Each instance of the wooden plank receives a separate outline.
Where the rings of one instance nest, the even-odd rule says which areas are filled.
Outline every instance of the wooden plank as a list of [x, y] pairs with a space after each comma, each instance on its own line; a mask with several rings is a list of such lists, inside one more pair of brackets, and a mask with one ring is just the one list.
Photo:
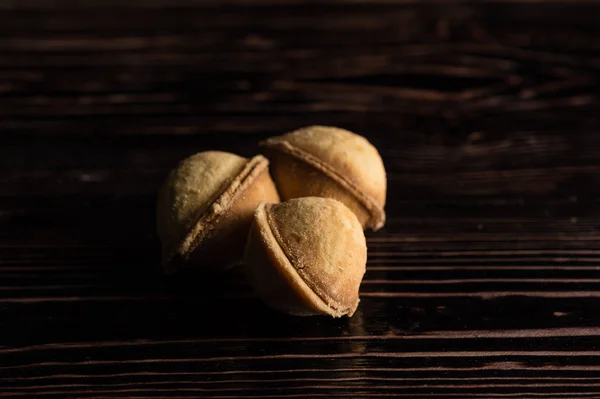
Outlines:
[[[153, 0], [123, 2], [26, 0], [0, 3], [0, 396], [58, 398], [261, 397], [381, 397], [600, 398], [600, 314], [600, 134], [598, 88], [600, 73], [600, 9], [596, 2], [526, 1], [459, 2], [406, 0], [313, 2]], [[334, 124], [362, 133], [380, 149], [388, 174], [387, 224], [381, 232], [368, 232], [368, 263], [358, 311], [351, 319], [295, 318], [265, 308], [247, 285], [242, 268], [225, 275], [192, 274], [167, 278], [160, 273], [154, 214], [157, 188], [176, 161], [195, 152], [216, 148], [251, 157], [259, 140], [309, 124]]]

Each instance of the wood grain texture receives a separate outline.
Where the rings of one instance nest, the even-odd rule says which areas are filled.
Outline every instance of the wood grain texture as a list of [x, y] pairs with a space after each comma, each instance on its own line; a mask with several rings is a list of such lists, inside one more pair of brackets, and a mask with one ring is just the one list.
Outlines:
[[[30, 398], [238, 398], [369, 397], [600, 398], [600, 101], [600, 5], [590, 1], [392, 1], [334, 0], [322, 2], [151, 0], [123, 2], [26, 0], [0, 3], [0, 396]], [[361, 133], [380, 149], [389, 175], [388, 222], [380, 232], [368, 234], [369, 258], [358, 311], [352, 319], [294, 318], [269, 310], [256, 298], [239, 270], [226, 275], [161, 276], [154, 226], [155, 193], [167, 172], [180, 158], [205, 149], [221, 149], [249, 156], [256, 152], [258, 140], [309, 124], [337, 125]]]

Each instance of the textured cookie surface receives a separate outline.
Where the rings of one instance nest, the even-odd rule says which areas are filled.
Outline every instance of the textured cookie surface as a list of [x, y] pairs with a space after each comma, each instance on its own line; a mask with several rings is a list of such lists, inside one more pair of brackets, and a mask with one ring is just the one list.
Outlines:
[[358, 290], [365, 271], [366, 257], [366, 243], [362, 227], [352, 212], [340, 202], [326, 198], [311, 197], [307, 198], [293, 199], [271, 207], [267, 210], [269, 224], [279, 244], [297, 273], [316, 294], [328, 305], [339, 311], [354, 310], [358, 303]]
[[[371, 214], [370, 219], [366, 224], [376, 229], [380, 228], [385, 220], [384, 210], [387, 186], [385, 169], [381, 158], [376, 148], [363, 137], [346, 130], [334, 127], [322, 126], [309, 126], [278, 137], [270, 138], [261, 144], [264, 148], [281, 152], [307, 163], [323, 173], [350, 192]], [[288, 181], [285, 176], [291, 176], [293, 170], [286, 170], [283, 176], [275, 172], [277, 183], [283, 186], [282, 193], [289, 192], [298, 197], [298, 188], [293, 181]], [[328, 193], [325, 189], [315, 192], [315, 187], [325, 185], [308, 182], [310, 190], [305, 195], [330, 196], [344, 202], [352, 208], [357, 208], [345, 200], [339, 195]], [[273, 167], [278, 168], [281, 163], [276, 161]]]

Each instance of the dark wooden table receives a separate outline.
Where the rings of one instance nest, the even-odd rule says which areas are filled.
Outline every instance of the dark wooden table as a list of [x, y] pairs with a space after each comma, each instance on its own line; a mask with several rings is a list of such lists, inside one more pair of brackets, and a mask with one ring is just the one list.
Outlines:
[[[0, 396], [52, 398], [315, 397], [373, 397], [600, 398], [600, 6], [590, 2], [528, 1], [487, 2], [342, 0], [322, 2], [148, 0], [112, 1], [0, 1]], [[164, 278], [160, 273], [154, 214], [156, 189], [180, 158], [206, 149], [221, 149], [249, 156], [257, 152], [256, 141], [309, 124], [334, 124], [366, 135], [380, 150], [389, 174], [388, 223], [379, 233], [368, 233], [369, 257], [359, 309], [353, 319], [293, 318], [267, 309], [254, 295], [241, 274]]]

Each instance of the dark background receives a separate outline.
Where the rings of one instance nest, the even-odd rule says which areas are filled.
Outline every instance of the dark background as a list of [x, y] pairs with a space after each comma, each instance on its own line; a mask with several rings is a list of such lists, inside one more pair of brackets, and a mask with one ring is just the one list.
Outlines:
[[[478, 2], [438, 1], [202, 1], [182, 0], [88, 1], [0, 0], [0, 396], [53, 398], [264, 397], [435, 397], [600, 398], [600, 101], [600, 6], [593, 2], [530, 1]], [[368, 233], [369, 259], [360, 308], [352, 319], [294, 318], [267, 309], [252, 293], [239, 272], [225, 277], [164, 278], [159, 272], [154, 210], [156, 188], [180, 158], [206, 149], [220, 149], [250, 156], [257, 152], [256, 141], [310, 124], [338, 125], [364, 135], [379, 148], [389, 174], [388, 221], [382, 232]]]

